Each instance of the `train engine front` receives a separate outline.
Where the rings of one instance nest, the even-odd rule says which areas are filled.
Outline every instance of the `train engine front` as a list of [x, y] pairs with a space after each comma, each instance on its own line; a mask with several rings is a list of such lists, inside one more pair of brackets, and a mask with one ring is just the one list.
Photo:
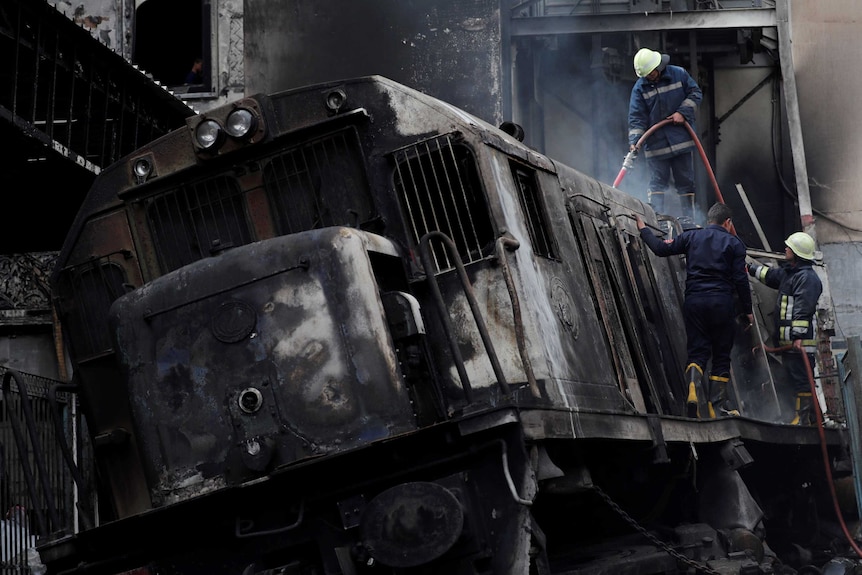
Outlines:
[[[531, 543], [525, 517], [527, 457], [510, 411], [481, 420], [481, 413], [505, 407], [510, 390], [483, 350], [472, 351], [487, 364], [474, 370], [436, 320], [429, 335], [422, 307], [435, 299], [423, 281], [422, 261], [440, 271], [462, 257], [478, 263], [493, 255], [495, 234], [466, 147], [452, 144], [463, 116], [427, 112], [428, 122], [406, 123], [393, 100], [424, 106], [418, 94], [377, 77], [249, 98], [189, 119], [186, 126], [155, 141], [100, 173], [75, 222], [52, 280], [55, 302], [66, 336], [99, 475], [100, 525], [42, 550], [51, 569], [108, 573], [141, 568], [185, 574], [205, 564], [209, 571], [249, 573], [293, 565], [298, 571], [348, 572], [374, 564], [400, 570], [435, 562], [457, 572], [510, 571], [512, 564], [528, 564]], [[475, 189], [452, 189], [452, 199], [393, 201], [393, 179], [415, 178], [414, 169], [456, 182], [470, 181]], [[439, 222], [427, 220], [425, 230], [408, 229], [402, 210], [439, 211], [449, 203], [460, 210], [480, 210], [483, 216], [459, 225], [464, 235], [442, 234]], [[126, 536], [134, 529], [152, 532], [157, 550], [143, 550]], [[429, 231], [449, 240], [428, 249], [417, 240]]]

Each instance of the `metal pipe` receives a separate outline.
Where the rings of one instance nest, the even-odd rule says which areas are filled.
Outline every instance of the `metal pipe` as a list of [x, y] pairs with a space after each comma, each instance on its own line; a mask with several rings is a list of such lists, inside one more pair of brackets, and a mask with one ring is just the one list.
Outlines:
[[526, 347], [525, 337], [520, 305], [511, 272], [505, 252], [517, 250], [520, 246], [520, 242], [512, 238], [500, 237], [496, 243], [496, 250], [506, 284], [513, 310], [513, 321], [517, 345], [528, 383], [533, 397], [541, 399], [541, 393], [538, 387]]

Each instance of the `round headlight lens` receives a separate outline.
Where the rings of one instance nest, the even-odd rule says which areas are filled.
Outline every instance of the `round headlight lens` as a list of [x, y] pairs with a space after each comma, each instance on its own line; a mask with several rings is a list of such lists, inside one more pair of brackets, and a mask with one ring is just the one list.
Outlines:
[[221, 128], [217, 122], [213, 120], [203, 120], [197, 127], [195, 133], [195, 138], [198, 145], [199, 146], [204, 149], [212, 149], [219, 142], [221, 134]]
[[137, 178], [142, 179], [146, 179], [152, 172], [153, 167], [149, 159], [145, 158], [140, 158], [134, 162], [133, 169], [135, 174]]
[[250, 110], [243, 108], [238, 108], [230, 113], [227, 118], [225, 129], [230, 136], [239, 138], [248, 136], [256, 127], [256, 117]]

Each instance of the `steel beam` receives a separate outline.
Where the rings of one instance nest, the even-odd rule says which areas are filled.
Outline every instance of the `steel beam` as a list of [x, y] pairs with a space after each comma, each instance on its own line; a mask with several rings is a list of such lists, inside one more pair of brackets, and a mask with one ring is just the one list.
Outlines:
[[682, 30], [695, 29], [725, 29], [775, 27], [777, 20], [774, 8], [749, 8], [743, 9], [705, 10], [681, 12], [660, 12], [565, 16], [519, 17], [511, 19], [510, 33], [511, 37], [573, 34]]

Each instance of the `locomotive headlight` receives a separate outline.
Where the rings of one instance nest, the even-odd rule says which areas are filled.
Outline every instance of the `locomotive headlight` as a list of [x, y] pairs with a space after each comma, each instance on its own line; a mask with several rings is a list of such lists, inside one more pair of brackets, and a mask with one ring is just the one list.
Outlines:
[[201, 122], [195, 130], [195, 139], [197, 144], [201, 149], [208, 150], [213, 150], [220, 144], [223, 138], [223, 132], [221, 126], [214, 120], [209, 119]]
[[134, 161], [132, 169], [137, 183], [140, 184], [146, 182], [153, 172], [153, 165], [151, 157], [141, 157]]
[[328, 109], [337, 113], [347, 100], [347, 96], [343, 89], [334, 89], [326, 95], [325, 102]]
[[237, 138], [244, 138], [254, 133], [257, 127], [257, 117], [249, 110], [245, 108], [237, 108], [227, 116], [225, 127], [226, 132], [231, 136]]

